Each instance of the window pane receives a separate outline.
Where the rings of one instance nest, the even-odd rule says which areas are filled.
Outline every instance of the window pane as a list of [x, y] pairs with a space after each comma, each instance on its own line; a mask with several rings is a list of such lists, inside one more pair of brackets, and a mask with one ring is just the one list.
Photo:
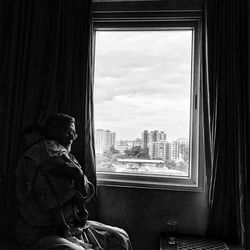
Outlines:
[[152, 175], [157, 174], [175, 176], [189, 176], [189, 164], [190, 152], [189, 148], [190, 128], [191, 67], [192, 59], [192, 30], [167, 30], [163, 31], [96, 31], [94, 90], [95, 140], [97, 164], [97, 172], [115, 172], [148, 174]]

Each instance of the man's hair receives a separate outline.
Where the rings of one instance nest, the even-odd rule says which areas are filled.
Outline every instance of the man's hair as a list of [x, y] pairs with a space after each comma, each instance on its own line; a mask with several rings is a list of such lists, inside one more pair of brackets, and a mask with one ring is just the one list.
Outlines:
[[70, 116], [69, 115], [60, 113], [61, 114], [55, 114], [48, 117], [44, 125], [44, 132], [46, 139], [55, 140], [59, 139], [58, 138], [58, 136], [62, 130], [66, 129], [70, 124], [75, 123], [75, 118]]

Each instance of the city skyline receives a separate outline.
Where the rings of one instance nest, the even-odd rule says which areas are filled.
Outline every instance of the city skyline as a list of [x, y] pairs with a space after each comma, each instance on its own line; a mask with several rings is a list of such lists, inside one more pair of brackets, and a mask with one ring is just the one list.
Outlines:
[[[115, 133], [116, 137], [116, 140], [114, 141], [136, 141], [138, 139], [142, 139], [141, 135], [143, 131], [146, 131], [144, 130], [141, 130], [138, 136], [131, 139], [125, 138], [121, 138], [117, 137], [117, 132], [113, 130], [109, 129], [101, 128], [96, 128], [95, 131], [99, 130], [110, 131], [111, 133]], [[188, 140], [189, 140], [189, 138], [184, 136], [178, 136], [170, 140], [168, 138], [168, 134], [166, 140], [166, 141], [170, 142], [175, 141], [182, 138]], [[163, 132], [167, 134], [166, 131], [157, 129], [150, 130], [146, 129], [147, 132], [156, 131]]]
[[[141, 137], [131, 141], [128, 140], [116, 141], [116, 134], [114, 131], [101, 129], [96, 129], [95, 134], [95, 144], [96, 152], [99, 161], [102, 161], [101, 158], [109, 155], [110, 160], [111, 162], [116, 159], [118, 159], [118, 155], [124, 159], [124, 156], [126, 156], [131, 159], [131, 158], [150, 159], [160, 159], [170, 161], [188, 161], [189, 157], [189, 144], [188, 139], [184, 138], [178, 138], [171, 142], [167, 140], [167, 136], [165, 132], [156, 130], [151, 131], [145, 130], [141, 133]], [[112, 155], [115, 155], [113, 159]]]

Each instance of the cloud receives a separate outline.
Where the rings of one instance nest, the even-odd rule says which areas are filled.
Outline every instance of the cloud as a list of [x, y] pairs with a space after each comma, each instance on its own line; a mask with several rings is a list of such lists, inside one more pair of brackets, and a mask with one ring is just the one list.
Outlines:
[[173, 136], [183, 136], [188, 134], [189, 118], [189, 109], [191, 61], [191, 32], [171, 32], [97, 32], [97, 40], [95, 64], [94, 100], [95, 114], [95, 127], [98, 128], [110, 129], [118, 133], [122, 139], [140, 137], [141, 132], [145, 129], [155, 129], [172, 131]]

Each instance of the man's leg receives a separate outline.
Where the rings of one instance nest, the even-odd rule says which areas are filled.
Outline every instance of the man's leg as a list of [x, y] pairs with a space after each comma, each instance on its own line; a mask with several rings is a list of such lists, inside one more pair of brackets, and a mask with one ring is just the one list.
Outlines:
[[85, 237], [85, 241], [89, 239], [89, 243], [93, 244], [93, 246], [97, 246], [101, 247], [106, 250], [132, 250], [132, 248], [128, 234], [122, 229], [117, 227], [110, 226], [99, 222], [93, 221], [87, 221], [86, 223], [86, 227], [87, 227], [84, 231]]

